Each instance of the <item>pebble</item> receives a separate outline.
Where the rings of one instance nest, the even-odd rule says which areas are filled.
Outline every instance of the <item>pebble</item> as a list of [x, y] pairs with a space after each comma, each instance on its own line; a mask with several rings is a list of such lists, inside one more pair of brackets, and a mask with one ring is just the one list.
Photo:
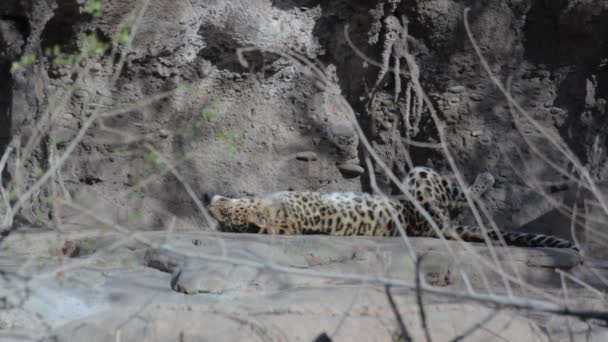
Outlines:
[[99, 63], [97, 62], [92, 65], [90, 69], [91, 72], [96, 73], [102, 70], [103, 69], [101, 63]]
[[170, 132], [169, 131], [165, 129], [161, 129], [159, 132], [159, 136], [162, 138], [167, 138], [170, 134]]
[[386, 106], [390, 106], [389, 107], [394, 105], [394, 101], [391, 99], [384, 99], [380, 102], [384, 105]]
[[481, 94], [480, 94], [475, 93], [470, 95], [470, 99], [473, 101], [477, 101], [478, 102], [482, 100], [483, 98]]
[[74, 96], [78, 98], [84, 98], [89, 96], [89, 94], [87, 90], [82, 89], [78, 89], [74, 91]]
[[351, 124], [341, 123], [337, 123], [332, 125], [329, 127], [329, 133], [334, 136], [339, 137], [351, 137], [356, 135], [356, 132]]
[[365, 172], [365, 169], [359, 165], [347, 163], [342, 164], [338, 165], [338, 169], [346, 176], [355, 177], [359, 176]]
[[314, 161], [318, 159], [318, 155], [315, 152], [311, 151], [307, 151], [303, 152], [298, 152], [296, 155], [296, 159], [304, 161]]
[[465, 86], [459, 85], [455, 86], [453, 86], [449, 88], [449, 92], [456, 94], [458, 94], [464, 92], [466, 90]]
[[483, 131], [481, 130], [473, 130], [475, 131], [471, 131], [471, 136], [473, 137], [477, 137], [482, 135], [483, 133]]
[[452, 103], [459, 103], [461, 101], [460, 98], [454, 97], [453, 97], [448, 100]]
[[550, 113], [553, 114], [557, 114], [561, 112], [561, 109], [557, 107], [553, 107], [550, 109]]

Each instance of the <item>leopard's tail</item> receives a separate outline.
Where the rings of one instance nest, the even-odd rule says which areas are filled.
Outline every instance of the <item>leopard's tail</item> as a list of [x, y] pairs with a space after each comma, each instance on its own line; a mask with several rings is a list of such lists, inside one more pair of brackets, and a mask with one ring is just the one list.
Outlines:
[[[563, 248], [571, 249], [577, 252], [580, 252], [577, 246], [572, 242], [568, 240], [556, 237], [551, 235], [528, 233], [506, 232], [502, 232], [501, 234], [507, 245], [523, 247], [540, 247]], [[494, 231], [488, 232], [488, 235], [494, 240], [498, 240], [498, 234]]]
[[[580, 252], [579, 248], [571, 241], [550, 235], [530, 233], [508, 232], [500, 232], [502, 238], [508, 246], [529, 247], [537, 247], [566, 248], [571, 249], [577, 252]], [[482, 233], [480, 229], [476, 227], [459, 227], [455, 229], [457, 233], [464, 241], [478, 242], [482, 242], [484, 241]], [[490, 229], [487, 233], [489, 238], [496, 242], [500, 241], [499, 233]]]

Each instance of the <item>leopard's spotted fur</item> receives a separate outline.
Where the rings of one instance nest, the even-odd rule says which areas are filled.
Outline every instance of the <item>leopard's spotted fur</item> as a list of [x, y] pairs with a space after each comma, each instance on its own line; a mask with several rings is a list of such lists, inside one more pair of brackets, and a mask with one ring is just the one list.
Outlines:
[[[212, 200], [209, 209], [211, 214], [219, 223], [222, 231], [276, 234], [323, 234], [343, 236], [357, 235], [372, 236], [397, 236], [399, 232], [395, 219], [399, 221], [408, 236], [438, 237], [436, 232], [423, 216], [405, 196], [390, 198], [355, 192], [338, 192], [330, 193], [285, 191], [273, 193], [262, 197], [231, 199], [216, 195]], [[457, 184], [431, 169], [423, 167], [416, 167], [410, 171], [403, 184], [409, 192], [430, 215], [447, 238], [453, 238], [457, 235], [465, 241], [476, 242], [484, 241], [481, 229], [477, 227], [452, 224], [452, 210], [466, 206], [466, 199], [463, 191]], [[501, 232], [502, 237], [508, 245], [531, 247], [539, 247], [576, 248], [570, 241], [548, 235], [510, 232]], [[487, 172], [478, 176], [474, 184], [468, 190], [475, 196], [480, 196], [494, 184], [494, 178]], [[488, 231], [488, 237], [494, 241], [500, 241], [496, 231]]]

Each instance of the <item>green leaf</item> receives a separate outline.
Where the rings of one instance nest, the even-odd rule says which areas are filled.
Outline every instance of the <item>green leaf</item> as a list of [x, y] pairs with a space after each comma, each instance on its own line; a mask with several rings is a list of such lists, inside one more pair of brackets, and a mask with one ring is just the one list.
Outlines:
[[100, 0], [92, 0], [85, 5], [82, 10], [83, 13], [87, 13], [92, 15], [95, 17], [99, 17], [103, 15], [103, 2]]
[[11, 64], [11, 72], [19, 71], [27, 66], [32, 64], [36, 61], [36, 57], [35, 54], [30, 53], [30, 54], [23, 55], [18, 61], [13, 61]]

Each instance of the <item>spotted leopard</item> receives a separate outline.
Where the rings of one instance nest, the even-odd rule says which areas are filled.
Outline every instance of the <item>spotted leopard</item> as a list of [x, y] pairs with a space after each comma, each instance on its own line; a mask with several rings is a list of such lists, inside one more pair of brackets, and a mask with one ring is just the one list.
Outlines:
[[[399, 236], [398, 221], [408, 236], [431, 237], [438, 237], [436, 232], [415, 205], [404, 196], [391, 197], [379, 196], [358, 192], [333, 192], [329, 193], [311, 192], [281, 191], [258, 197], [231, 199], [217, 195], [212, 198], [209, 208], [212, 217], [217, 220], [222, 231], [288, 235], [305, 234], [323, 234], [341, 236]], [[466, 241], [473, 242], [484, 242], [482, 231], [479, 227], [453, 224], [454, 212], [467, 205], [465, 193], [456, 182], [429, 168], [423, 167], [414, 167], [408, 174], [403, 183], [408, 192], [432, 218], [446, 238], [453, 239], [457, 236]], [[511, 232], [500, 233], [507, 245], [529, 247], [544, 247], [567, 248], [578, 250], [574, 244], [567, 240], [548, 235]], [[481, 173], [476, 179], [474, 183], [467, 191], [478, 198], [494, 185], [494, 177], [489, 173]], [[499, 233], [489, 230], [486, 235], [495, 243], [500, 242]]]

